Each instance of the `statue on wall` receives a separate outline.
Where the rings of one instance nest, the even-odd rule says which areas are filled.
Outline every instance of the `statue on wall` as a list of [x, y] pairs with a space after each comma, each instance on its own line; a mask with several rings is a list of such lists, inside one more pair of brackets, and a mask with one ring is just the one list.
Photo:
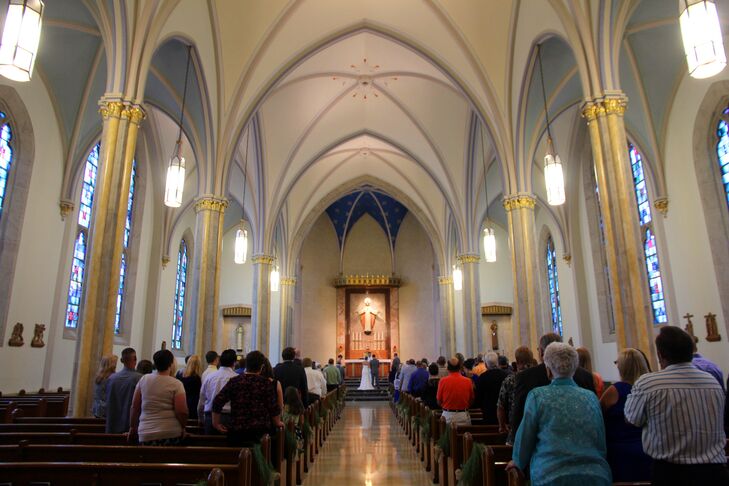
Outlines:
[[499, 350], [498, 334], [497, 333], [498, 329], [498, 325], [496, 320], [493, 320], [490, 327], [491, 331], [491, 338], [492, 348], [494, 351]]
[[707, 335], [706, 340], [710, 342], [715, 342], [721, 340], [721, 336], [718, 332], [718, 327], [716, 321], [716, 315], [710, 312], [704, 316], [706, 320]]
[[575, 347], [574, 346], [573, 338], [571, 336], [568, 341], [568, 343], [571, 347]]
[[43, 334], [45, 330], [45, 325], [41, 324], [35, 324], [34, 335], [31, 342], [31, 347], [40, 348], [45, 346], [43, 339]]
[[161, 344], [160, 350], [166, 350], [167, 348], [167, 344], [165, 340], [163, 340]]
[[22, 335], [23, 329], [23, 324], [18, 322], [14, 326], [11, 337], [9, 340], [9, 346], [16, 347], [23, 346], [24, 342]]
[[381, 312], [374, 306], [371, 297], [365, 297], [363, 304], [357, 311], [365, 335], [369, 335], [372, 333], [375, 323]]
[[685, 331], [691, 336], [695, 343], [699, 342], [699, 338], [695, 335], [694, 330], [694, 326], [691, 320], [692, 317], [694, 317], [692, 314], [688, 313], [683, 317], [687, 319], [687, 323], [685, 327]]

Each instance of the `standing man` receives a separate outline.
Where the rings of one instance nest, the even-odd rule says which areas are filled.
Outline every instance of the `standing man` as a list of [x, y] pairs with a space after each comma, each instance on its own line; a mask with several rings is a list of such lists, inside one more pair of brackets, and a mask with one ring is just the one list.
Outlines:
[[379, 384], [378, 377], [379, 379], [379, 361], [374, 353], [370, 362], [370, 369], [372, 378], [372, 382], [373, 386], [377, 389]]
[[342, 378], [341, 374], [339, 370], [334, 364], [334, 359], [330, 358], [326, 367], [324, 367], [323, 372], [324, 376], [326, 380], [326, 386], [327, 392], [338, 388], [338, 387], [342, 382]]
[[204, 371], [200, 380], [204, 381], [207, 376], [211, 373], [217, 371], [220, 360], [219, 356], [217, 352], [211, 350], [206, 353], [205, 358], [207, 363], [207, 367]]
[[409, 359], [402, 367], [399, 374], [400, 376], [400, 390], [403, 392], [409, 392], [410, 381], [412, 376], [417, 369], [415, 365], [415, 361], [413, 359]]
[[327, 389], [327, 383], [325, 378], [321, 371], [314, 369], [311, 358], [306, 357], [302, 360], [308, 387], [308, 395], [307, 402], [304, 402], [307, 406], [317, 401], [321, 398], [326, 395]]
[[339, 383], [341, 384], [344, 382], [346, 373], [345, 374], [345, 369], [343, 357], [340, 353], [337, 358], [337, 362], [336, 366], [339, 371], [341, 375], [341, 379]]
[[137, 359], [135, 350], [129, 347], [124, 349], [121, 354], [121, 361], [124, 367], [120, 372], [113, 373], [108, 380], [106, 394], [107, 411], [106, 418], [106, 433], [111, 433], [116, 434], [125, 432], [129, 430], [130, 422], [130, 409], [136, 385], [142, 376], [142, 374], [136, 371]]
[[438, 388], [436, 397], [438, 404], [442, 407], [443, 411], [442, 415], [448, 424], [471, 425], [471, 420], [468, 411], [474, 399], [474, 393], [473, 384], [471, 379], [461, 375], [461, 370], [462, 364], [459, 358], [451, 358], [447, 364], [449, 375], [439, 380]]
[[484, 424], [491, 425], [498, 425], [497, 410], [497, 402], [499, 397], [499, 393], [503, 382], [508, 375], [508, 373], [499, 367], [499, 357], [496, 352], [491, 351], [485, 355], [485, 362], [486, 370], [478, 376], [475, 386], [475, 390], [476, 404], [482, 409]]
[[[237, 357], [235, 350], [229, 349], [225, 350], [218, 358], [216, 352], [216, 359], [220, 364], [220, 368], [203, 378], [198, 405], [198, 417], [204, 418], [204, 426], [205, 434], [210, 435], [216, 434], [212, 419], [213, 402], [218, 394], [231, 378], [239, 375], [232, 369]], [[230, 404], [224, 401], [224, 406], [217, 412], [221, 414], [221, 420], [223, 425], [228, 425], [230, 418]]]
[[389, 376], [389, 381], [393, 383], [394, 383], [396, 377], [399, 370], [400, 364], [400, 359], [398, 355], [398, 353], [394, 353], [394, 356], [392, 360], [391, 365]]
[[714, 376], [698, 369], [692, 363], [693, 340], [689, 334], [676, 326], [664, 326], [655, 340], [661, 371], [642, 375], [636, 382], [627, 398], [624, 411], [626, 421], [643, 429], [642, 434], [643, 449], [653, 460], [652, 485], [729, 485], [729, 473], [726, 468], [725, 437], [722, 418], [725, 402], [725, 394]]
[[284, 391], [290, 386], [297, 388], [300, 392], [302, 403], [308, 404], [308, 385], [306, 373], [303, 366], [295, 362], [296, 350], [292, 347], [285, 347], [282, 352], [282, 362], [278, 363], [274, 369], [274, 376], [281, 384]]

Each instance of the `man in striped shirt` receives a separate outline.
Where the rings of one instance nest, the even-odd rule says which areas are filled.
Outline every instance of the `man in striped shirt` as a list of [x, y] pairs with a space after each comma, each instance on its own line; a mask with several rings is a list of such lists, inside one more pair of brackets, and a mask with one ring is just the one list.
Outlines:
[[653, 458], [653, 485], [729, 485], [724, 448], [726, 440], [722, 424], [725, 398], [722, 388], [713, 376], [692, 366], [693, 341], [689, 334], [674, 325], [661, 328], [655, 342], [662, 371], [645, 374], [638, 379], [627, 398], [624, 411], [626, 420], [636, 426], [643, 427], [642, 438], [644, 451]]

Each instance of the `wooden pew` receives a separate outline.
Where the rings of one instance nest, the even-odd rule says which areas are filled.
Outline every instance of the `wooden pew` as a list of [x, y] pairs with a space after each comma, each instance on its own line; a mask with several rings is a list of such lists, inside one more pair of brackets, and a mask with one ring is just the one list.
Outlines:
[[[505, 468], [512, 456], [512, 447], [505, 445], [488, 445], [485, 449], [481, 457], [481, 468], [473, 483], [476, 485], [481, 484], [489, 486], [507, 486], [508, 480]], [[466, 461], [470, 457], [475, 443], [482, 443], [483, 436], [479, 434], [474, 435], [469, 432], [464, 435], [464, 456]]]
[[466, 432], [473, 434], [488, 434], [488, 442], [491, 444], [505, 444], [507, 434], [498, 434], [498, 426], [486, 425], [472, 425], [468, 426], [458, 425], [450, 426], [450, 452], [447, 463], [448, 478], [449, 484], [454, 485], [457, 483], [456, 478], [456, 470], [460, 469], [461, 465], [465, 461], [463, 447], [463, 439]]
[[[105, 432], [105, 422], [78, 423], [70, 422], [64, 422], [42, 423], [21, 421], [16, 417], [16, 421], [12, 423], [0, 424], [0, 433], [11, 432], [69, 432], [74, 429], [79, 432], [96, 432], [101, 433]], [[197, 426], [186, 426], [186, 432], [192, 434], [202, 434], [204, 428]]]
[[43, 413], [37, 416], [63, 417], [67, 415], [69, 403], [69, 394], [47, 394], [49, 395], [8, 397], [6, 396], [0, 398], [0, 406], [6, 406], [12, 403], [19, 405], [22, 404], [37, 404], [41, 407], [41, 402], [44, 402], [43, 408]]
[[[57, 463], [49, 462], [13, 462], [11, 463], [0, 463], [0, 476], [5, 481], [15, 485], [40, 484], [51, 484], [55, 486], [76, 486], [80, 484], [87, 486], [127, 486], [131, 484], [153, 484], [157, 486], [176, 486], [181, 483], [188, 484], [208, 478], [207, 484], [219, 486], [223, 475], [224, 484], [228, 485], [232, 484], [250, 486], [250, 481], [231, 482], [230, 477], [237, 481], [240, 476], [237, 466], [209, 464], [149, 463], [100, 463], [78, 462]], [[250, 451], [247, 452], [246, 468], [250, 469], [251, 464]], [[213, 474], [215, 469], [219, 470]]]

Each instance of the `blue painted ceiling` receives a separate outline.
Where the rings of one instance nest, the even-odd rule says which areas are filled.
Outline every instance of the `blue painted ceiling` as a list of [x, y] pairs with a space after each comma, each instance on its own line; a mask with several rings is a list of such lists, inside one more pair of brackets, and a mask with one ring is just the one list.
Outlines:
[[347, 235], [361, 217], [367, 214], [373, 218], [387, 235], [389, 230], [391, 243], [394, 247], [400, 226], [407, 212], [407, 208], [395, 199], [382, 192], [378, 191], [371, 187], [363, 187], [341, 198], [329, 206], [326, 211], [335, 229], [340, 247], [344, 244]]

